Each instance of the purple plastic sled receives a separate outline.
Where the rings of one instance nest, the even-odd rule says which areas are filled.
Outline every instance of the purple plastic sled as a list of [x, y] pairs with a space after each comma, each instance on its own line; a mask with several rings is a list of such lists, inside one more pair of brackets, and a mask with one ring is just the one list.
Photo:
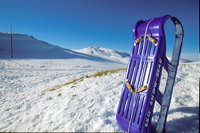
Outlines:
[[[183, 35], [183, 30], [182, 26], [180, 22], [177, 18], [166, 15], [166, 16], [150, 19], [146, 21], [139, 21], [135, 24], [133, 32], [134, 34], [134, 44], [130, 58], [125, 79], [124, 87], [123, 88], [117, 111], [116, 118], [119, 125], [123, 130], [127, 132], [138, 133], [150, 133], [155, 131], [160, 133], [164, 131], [169, 107], [170, 104], [172, 91], [179, 61], [180, 54], [182, 45]], [[176, 32], [175, 45], [171, 61], [170, 63], [166, 57], [166, 43], [164, 31], [164, 24], [167, 19], [171, 19], [175, 26]], [[152, 116], [155, 100], [161, 105], [160, 117], [156, 128], [151, 123]], [[159, 86], [161, 77], [162, 69], [164, 67], [168, 74], [167, 82], [164, 94], [160, 93]]]

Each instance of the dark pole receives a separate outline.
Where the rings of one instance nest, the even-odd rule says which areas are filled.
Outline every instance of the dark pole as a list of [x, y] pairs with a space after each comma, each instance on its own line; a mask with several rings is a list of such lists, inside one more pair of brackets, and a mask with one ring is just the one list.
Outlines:
[[13, 52], [12, 39], [12, 23], [10, 29], [11, 27], [10, 31], [11, 29], [11, 36], [10, 47], [11, 49], [10, 48], [11, 52], [10, 50], [11, 58], [13, 58]]

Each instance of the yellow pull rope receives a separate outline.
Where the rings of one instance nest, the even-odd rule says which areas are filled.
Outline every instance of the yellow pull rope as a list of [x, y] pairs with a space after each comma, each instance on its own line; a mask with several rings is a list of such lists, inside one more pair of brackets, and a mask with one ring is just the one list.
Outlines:
[[146, 90], [147, 89], [147, 85], [144, 85], [144, 86], [137, 89], [134, 89], [131, 85], [127, 79], [125, 83], [127, 87], [131, 92], [136, 93], [138, 93]]
[[[158, 41], [154, 38], [148, 35], [145, 35], [148, 37], [149, 41], [156, 45], [158, 44]], [[144, 35], [141, 36], [134, 41], [134, 46], [135, 46], [146, 36]]]

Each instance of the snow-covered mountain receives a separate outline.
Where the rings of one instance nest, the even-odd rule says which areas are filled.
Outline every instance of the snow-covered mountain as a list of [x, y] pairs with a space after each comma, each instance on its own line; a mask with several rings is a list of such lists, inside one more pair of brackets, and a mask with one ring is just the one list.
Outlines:
[[98, 57], [104, 58], [105, 59], [109, 59], [115, 61], [127, 63], [130, 55], [128, 53], [124, 52], [122, 52], [114, 50], [109, 49], [96, 46], [92, 47], [90, 47], [77, 50], [75, 50], [75, 51], [86, 54], [91, 55]]
[[[121, 52], [105, 48], [97, 47], [99, 46], [93, 46], [95, 47], [90, 47], [77, 50], [73, 50], [75, 51], [89, 55], [92, 55], [97, 57], [101, 57], [102, 58], [111, 60], [116, 61], [127, 63], [130, 57], [130, 54], [129, 54], [125, 52]], [[180, 58], [180, 63], [189, 63], [193, 62], [193, 61], [182, 58]], [[169, 59], [170, 62], [171, 58], [170, 56], [169, 56], [166, 57]]]
[[[13, 55], [15, 59], [68, 59], [77, 58], [93, 60], [102, 61], [109, 61], [116, 62], [127, 63], [128, 59], [127, 57], [130, 56], [126, 53], [112, 50], [103, 48], [95, 47], [88, 49], [88, 48], [81, 50], [76, 50], [76, 51], [59, 47], [55, 45], [37, 39], [32, 36], [27, 35], [23, 34], [12, 34], [13, 50]], [[10, 41], [11, 35], [8, 33], [0, 33], [0, 59], [4, 58], [2, 59], [10, 58]]]
[[[193, 62], [193, 61], [181, 58], [180, 57], [179, 63], [189, 63]], [[171, 61], [171, 57], [169, 56], [167, 56], [168, 60]]]
[[[129, 59], [129, 54], [125, 52], [122, 52], [105, 48], [97, 47], [98, 46], [94, 47], [85, 48], [77, 50], [72, 50], [63, 48], [37, 39], [32, 36], [27, 35], [23, 34], [18, 34], [14, 33], [16, 34], [12, 34], [13, 50], [13, 55], [15, 59], [70, 59], [77, 58], [93, 60], [110, 62], [109, 61], [121, 63], [127, 63]], [[10, 58], [10, 41], [11, 35], [8, 33], [1, 33], [0, 31], [0, 59], [6, 59]], [[181, 58], [179, 63], [187, 63], [192, 62], [192, 61]]]
[[[43, 41], [38, 40], [32, 36], [30, 36], [23, 34], [12, 34], [13, 50], [14, 59], [15, 58], [39, 58], [43, 59], [54, 58], [71, 58], [77, 55], [74, 54], [69, 52], [71, 52], [71, 51], [67, 49], [64, 49], [54, 45], [48, 43]], [[10, 52], [10, 42], [11, 38], [9, 33], [0, 33], [0, 46], [1, 50], [0, 54], [0, 58], [9, 58]]]

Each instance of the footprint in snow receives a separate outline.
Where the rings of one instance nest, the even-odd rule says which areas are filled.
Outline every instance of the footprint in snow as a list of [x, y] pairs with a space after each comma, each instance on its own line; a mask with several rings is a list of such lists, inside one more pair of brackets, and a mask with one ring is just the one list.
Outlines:
[[194, 99], [190, 96], [188, 95], [184, 95], [180, 97], [176, 97], [176, 103], [178, 103], [183, 106], [187, 105], [187, 104], [193, 100]]
[[105, 118], [110, 117], [114, 115], [114, 113], [110, 111], [106, 111], [103, 113], [103, 117], [107, 117]]
[[105, 119], [104, 122], [106, 124], [111, 124], [113, 122], [111, 120], [107, 119]]
[[50, 100], [54, 99], [52, 98], [54, 97], [50, 96], [46, 98], [47, 101]]

